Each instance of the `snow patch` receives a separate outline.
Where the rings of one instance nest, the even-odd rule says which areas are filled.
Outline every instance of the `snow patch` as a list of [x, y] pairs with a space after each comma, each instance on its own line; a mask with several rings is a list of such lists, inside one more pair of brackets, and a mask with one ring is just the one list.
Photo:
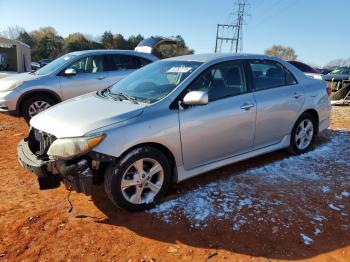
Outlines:
[[[310, 219], [310, 223], [317, 225], [316, 236], [319, 232], [323, 221], [327, 220], [326, 216], [318, 211], [320, 206], [314, 204], [310, 205], [309, 195], [329, 192], [334, 173], [339, 171], [339, 174], [346, 174], [350, 167], [349, 163], [342, 161], [342, 156], [350, 154], [350, 135], [348, 131], [329, 131], [325, 132], [329, 138], [327, 142], [318, 146], [315, 150], [298, 156], [293, 156], [264, 165], [260, 167], [248, 169], [243, 172], [234, 174], [227, 178], [222, 178], [199, 187], [178, 196], [174, 199], [166, 201], [147, 212], [167, 223], [176, 223], [183, 219], [187, 220], [192, 227], [208, 227], [209, 224], [224, 221], [231, 223], [233, 230], [241, 230], [243, 225], [266, 223], [273, 223], [282, 228], [289, 228], [298, 223], [296, 217], [301, 214]], [[338, 211], [345, 207], [342, 203], [336, 200], [337, 206], [329, 198], [329, 208]], [[343, 175], [339, 180], [350, 185], [350, 177]], [[350, 197], [350, 193], [342, 189], [341, 197]], [[312, 243], [312, 239], [303, 234], [301, 236], [305, 236], [304, 242]], [[339, 163], [335, 169], [330, 169], [329, 166], [334, 163]], [[296, 202], [289, 202], [295, 198]]]
[[330, 208], [336, 211], [340, 211], [341, 209], [333, 204], [333, 203], [329, 204], [328, 203], [329, 208]]
[[325, 193], [329, 192], [330, 190], [329, 186], [323, 186], [322, 188], [322, 192]]
[[310, 245], [315, 241], [306, 235], [302, 233], [300, 233], [300, 237], [301, 236], [303, 240], [305, 245]]
[[342, 194], [342, 196], [346, 197], [350, 197], [350, 193], [345, 191], [344, 191], [340, 194]]

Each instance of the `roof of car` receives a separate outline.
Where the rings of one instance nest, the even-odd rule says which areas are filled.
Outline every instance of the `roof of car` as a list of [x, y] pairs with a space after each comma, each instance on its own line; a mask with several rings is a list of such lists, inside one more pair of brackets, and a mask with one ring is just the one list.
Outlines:
[[234, 59], [271, 59], [278, 60], [278, 58], [271, 56], [255, 54], [241, 54], [223, 53], [219, 54], [215, 53], [211, 53], [209, 54], [200, 54], [188, 55], [176, 57], [169, 58], [166, 60], [186, 61], [193, 61], [204, 62], [204, 63], [216, 60], [223, 59], [231, 58]]
[[89, 50], [75, 51], [70, 53], [70, 54], [75, 55], [95, 54], [119, 54], [132, 55], [136, 55], [146, 57], [158, 59], [153, 55], [148, 53], [144, 53], [131, 50], [124, 50], [106, 49], [97, 49], [95, 50]]

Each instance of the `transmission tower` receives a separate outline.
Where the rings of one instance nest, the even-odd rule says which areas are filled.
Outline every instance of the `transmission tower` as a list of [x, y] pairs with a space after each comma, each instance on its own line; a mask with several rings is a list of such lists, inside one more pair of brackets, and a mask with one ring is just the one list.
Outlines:
[[235, 53], [242, 52], [243, 50], [243, 25], [245, 25], [244, 17], [248, 15], [246, 12], [246, 7], [248, 4], [248, 0], [236, 0], [236, 4], [237, 8], [236, 12], [233, 13], [236, 14], [236, 20], [231, 24], [217, 24], [217, 30], [215, 48], [215, 53], [220, 53], [222, 50], [223, 44], [230, 44], [230, 51], [232, 54], [235, 50]]

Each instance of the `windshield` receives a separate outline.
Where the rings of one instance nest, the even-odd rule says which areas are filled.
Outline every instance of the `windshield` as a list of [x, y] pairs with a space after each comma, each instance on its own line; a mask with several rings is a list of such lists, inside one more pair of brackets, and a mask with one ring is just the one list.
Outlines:
[[71, 60], [76, 56], [74, 55], [64, 55], [54, 60], [50, 63], [41, 68], [35, 72], [35, 75], [46, 75], [51, 73], [57, 69], [59, 67]]
[[110, 90], [110, 94], [113, 95], [123, 94], [125, 96], [130, 97], [138, 101], [146, 103], [153, 103], [161, 99], [167, 95], [173, 90], [197, 68], [202, 64], [200, 62], [186, 61], [168, 61], [164, 60], [155, 62], [140, 69], [114, 85]]

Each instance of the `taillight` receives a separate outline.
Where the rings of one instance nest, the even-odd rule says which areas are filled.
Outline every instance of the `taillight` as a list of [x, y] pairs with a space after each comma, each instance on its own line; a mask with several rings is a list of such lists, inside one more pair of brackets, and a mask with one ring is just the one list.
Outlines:
[[332, 90], [330, 86], [328, 85], [327, 84], [327, 88], [326, 88], [328, 96], [330, 96], [332, 94]]

